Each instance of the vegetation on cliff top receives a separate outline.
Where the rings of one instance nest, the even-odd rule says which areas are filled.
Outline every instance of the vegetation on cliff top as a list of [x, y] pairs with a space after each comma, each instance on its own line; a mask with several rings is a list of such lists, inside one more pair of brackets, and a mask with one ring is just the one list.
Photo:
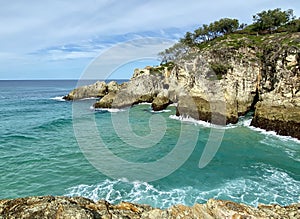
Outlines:
[[[263, 11], [253, 16], [253, 23], [249, 25], [245, 24], [240, 24], [237, 19], [223, 18], [208, 25], [204, 24], [193, 32], [187, 32], [184, 37], [179, 40], [179, 42], [159, 54], [163, 63], [165, 63], [183, 58], [186, 54], [192, 50], [205, 50], [214, 48], [223, 49], [221, 48], [238, 49], [242, 47], [259, 48], [263, 50], [267, 47], [269, 43], [275, 43], [290, 46], [299, 46], [300, 42], [299, 38], [294, 38], [292, 33], [296, 32], [300, 32], [300, 18], [297, 19], [293, 14], [293, 10], [291, 9], [283, 11], [279, 8], [273, 10]], [[257, 57], [260, 58], [261, 54], [257, 51]]]

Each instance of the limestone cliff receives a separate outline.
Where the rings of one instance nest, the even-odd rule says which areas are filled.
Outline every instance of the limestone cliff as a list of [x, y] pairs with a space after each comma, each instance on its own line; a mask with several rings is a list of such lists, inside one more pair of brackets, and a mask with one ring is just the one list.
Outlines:
[[[131, 79], [126, 85], [109, 92], [107, 88], [104, 93], [101, 89], [96, 96], [104, 97], [93, 106], [97, 108], [116, 108], [125, 107], [142, 102], [151, 102], [154, 110], [162, 110], [171, 103], [177, 103], [177, 115], [188, 116], [198, 119], [218, 124], [237, 123], [239, 116], [255, 110], [252, 125], [269, 130], [273, 130], [282, 135], [289, 135], [300, 139], [300, 49], [300, 32], [296, 33], [281, 33], [262, 35], [230, 34], [220, 37], [202, 44], [198, 47], [183, 50], [182, 54], [172, 61], [156, 67], [149, 66], [144, 69], [136, 69]], [[66, 99], [73, 96], [82, 97], [81, 93], [90, 93], [84, 90], [77, 95], [71, 92]]]
[[260, 218], [300, 218], [300, 211], [299, 213], [300, 204], [294, 204], [289, 206], [269, 205], [260, 205], [256, 208], [242, 204], [239, 204], [234, 202], [210, 199], [206, 204], [196, 204], [191, 207], [180, 205], [176, 205], [164, 210], [146, 205], [136, 204], [125, 202], [113, 205], [103, 200], [97, 202], [81, 197], [63, 197], [45, 196], [43, 197], [31, 197], [6, 200], [0, 200], [0, 218], [7, 219], [17, 219], [21, 218], [26, 219], [54, 218], [67, 219], [71, 218], [76, 219], [92, 219], [101, 218], [106, 219], [110, 218], [121, 219], [125, 218], [138, 219], [169, 219], [184, 218], [193, 219], [238, 218], [249, 218], [253, 219]]
[[[185, 70], [193, 82], [191, 83], [186, 80], [185, 84], [190, 84], [191, 88], [189, 94], [195, 101], [197, 110], [194, 113], [190, 108], [190, 103], [184, 97], [183, 101], [179, 100], [178, 109], [178, 114], [183, 115], [190, 115], [195, 118], [210, 121], [210, 118], [214, 112], [214, 102], [220, 102], [225, 101], [226, 105], [226, 110], [222, 110], [218, 109], [215, 113], [223, 114], [226, 118], [226, 123], [233, 123], [237, 122], [238, 116], [243, 115], [252, 109], [256, 109], [252, 125], [269, 130], [273, 130], [282, 135], [290, 135], [294, 137], [300, 138], [300, 118], [299, 114], [300, 110], [299, 106], [300, 102], [300, 70], [299, 66], [300, 54], [300, 33], [286, 34], [288, 33], [280, 33], [262, 36], [252, 36], [235, 34], [222, 37], [206, 44], [200, 48], [188, 53], [189, 58], [182, 58], [178, 62], [180, 67], [184, 66]], [[180, 70], [175, 73], [180, 75]]]

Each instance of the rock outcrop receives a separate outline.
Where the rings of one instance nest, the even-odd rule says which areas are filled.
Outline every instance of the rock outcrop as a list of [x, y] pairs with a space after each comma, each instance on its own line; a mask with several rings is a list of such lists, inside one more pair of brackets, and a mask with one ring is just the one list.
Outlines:
[[125, 82], [121, 84], [119, 84], [115, 81], [111, 81], [107, 83], [103, 81], [98, 81], [93, 84], [79, 87], [74, 89], [70, 93], [63, 97], [63, 99], [71, 101], [74, 100], [78, 100], [86, 98], [99, 98], [103, 97], [109, 93], [115, 93], [119, 91], [122, 88], [126, 87], [127, 83]]
[[118, 108], [131, 106], [138, 103], [145, 102], [151, 103], [154, 111], [165, 109], [171, 103], [177, 103], [177, 115], [186, 116], [222, 125], [238, 122], [238, 117], [255, 110], [254, 118], [251, 125], [275, 131], [279, 134], [288, 135], [299, 138], [300, 118], [299, 114], [300, 104], [300, 33], [279, 33], [261, 36], [251, 36], [240, 34], [227, 35], [208, 42], [200, 48], [190, 48], [173, 62], [166, 63], [156, 67], [148, 66], [144, 69], [135, 69], [133, 76], [126, 85], [120, 86], [112, 82], [107, 85], [97, 83], [89, 87], [77, 88], [64, 98], [70, 100], [92, 96], [103, 97], [99, 102], [95, 103], [94, 108]]
[[263, 102], [259, 102], [256, 106], [255, 114], [253, 120], [251, 121], [251, 125], [262, 128], [268, 131], [274, 131], [281, 135], [288, 136], [292, 136], [296, 138], [300, 139], [300, 107], [292, 106], [277, 105], [271, 103], [267, 104]]
[[160, 111], [166, 109], [169, 104], [171, 103], [170, 99], [166, 96], [162, 96], [158, 95], [153, 101], [151, 106], [154, 111]]
[[147, 102], [152, 103], [160, 91], [163, 90], [163, 77], [160, 73], [156, 73], [150, 74], [142, 74], [138, 76], [133, 78], [124, 86], [116, 92], [114, 91], [109, 93], [105, 96], [99, 101], [94, 104], [94, 108], [121, 108], [131, 106], [138, 103]]
[[128, 203], [124, 202], [114, 205], [103, 200], [96, 202], [86, 198], [80, 197], [63, 197], [45, 196], [43, 197], [30, 197], [7, 200], [0, 200], [0, 218], [7, 219], [17, 219], [21, 218], [26, 219], [54, 218], [69, 219], [71, 218], [76, 219], [112, 218], [119, 219], [127, 218], [136, 219], [166, 219], [187, 218], [191, 219], [240, 218], [295, 218], [300, 218], [300, 204], [294, 204], [289, 206], [269, 205], [260, 205], [256, 208], [242, 204], [234, 203], [236, 202], [210, 199], [206, 204], [196, 204], [191, 207], [180, 205], [176, 205], [166, 209], [154, 208], [148, 205]]
[[63, 99], [68, 100], [75, 100], [87, 98], [98, 97], [102, 97], [106, 95], [108, 91], [108, 87], [106, 83], [103, 81], [97, 81], [97, 82], [91, 85], [82, 86], [77, 88], [73, 90], [67, 95], [63, 97]]
[[288, 135], [299, 138], [300, 110], [300, 33], [281, 33], [262, 36], [248, 36], [238, 35], [226, 36], [220, 39], [210, 42], [201, 49], [192, 50], [187, 54], [188, 58], [181, 57], [178, 63], [179, 67], [175, 73], [179, 81], [183, 83], [188, 91], [190, 98], [183, 97], [179, 97], [177, 111], [177, 115], [190, 116], [194, 118], [215, 123], [222, 123], [222, 117], [226, 117], [226, 123], [236, 123], [239, 116], [243, 115], [251, 110], [255, 110], [254, 118], [251, 125], [269, 130], [273, 130], [282, 135]]
[[114, 107], [112, 105], [116, 96], [116, 93], [114, 92], [110, 92], [94, 104], [94, 107], [97, 108], [110, 108]]
[[266, 50], [264, 52], [261, 65], [261, 74], [258, 83], [259, 101], [255, 106], [255, 113], [251, 125], [265, 129], [274, 131], [278, 134], [292, 136], [300, 139], [300, 61], [300, 33], [289, 36], [289, 43], [298, 42], [298, 45], [282, 45], [281, 41], [286, 40], [286, 38], [278, 39]]

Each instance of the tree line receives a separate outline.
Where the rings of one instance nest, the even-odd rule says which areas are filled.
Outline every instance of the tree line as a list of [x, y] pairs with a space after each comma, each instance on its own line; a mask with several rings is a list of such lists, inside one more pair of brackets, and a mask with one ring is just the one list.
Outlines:
[[184, 37], [179, 40], [179, 42], [187, 46], [191, 47], [195, 45], [200, 44], [204, 42], [212, 40], [220, 36], [236, 32], [240, 33], [251, 34], [261, 34], [272, 33], [278, 31], [287, 31], [296, 32], [300, 31], [300, 19], [295, 17], [292, 8], [284, 11], [278, 8], [271, 10], [263, 11], [253, 16], [253, 24], [249, 25], [242, 23], [241, 25], [237, 19], [227, 18], [223, 18], [219, 20], [209, 24], [204, 24], [193, 32], [187, 32]]

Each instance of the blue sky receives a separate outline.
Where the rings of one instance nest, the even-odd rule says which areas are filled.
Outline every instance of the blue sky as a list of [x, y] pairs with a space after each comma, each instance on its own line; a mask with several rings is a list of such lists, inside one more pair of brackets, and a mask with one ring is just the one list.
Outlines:
[[[67, 0], [63, 1], [59, 0], [29, 0], [25, 1], [21, 0], [10, 1], [6, 0], [1, 0], [0, 17], [0, 79], [80, 79], [91, 62], [98, 57], [104, 57], [104, 54], [112, 54], [125, 57], [127, 53], [118, 54], [116, 46], [138, 39], [156, 38], [163, 39], [143, 53], [136, 63], [134, 57], [121, 59], [119, 66], [126, 66], [119, 69], [117, 74], [113, 77], [122, 78], [129, 78], [132, 73], [131, 68], [157, 63], [156, 54], [167, 47], [175, 40], [183, 36], [186, 31], [190, 31], [201, 25], [226, 17], [236, 18], [245, 23], [252, 23], [252, 15], [260, 11], [279, 7], [285, 10], [290, 8], [294, 10], [296, 16], [300, 17], [300, 0], [253, 0], [249, 1], [241, 0], [174, 0], [170, 1], [156, 0], [126, 0], [122, 1], [118, 0]], [[148, 41], [142, 40], [137, 47], [140, 53]], [[114, 53], [108, 52], [115, 49]], [[129, 64], [124, 63], [125, 59]]]

